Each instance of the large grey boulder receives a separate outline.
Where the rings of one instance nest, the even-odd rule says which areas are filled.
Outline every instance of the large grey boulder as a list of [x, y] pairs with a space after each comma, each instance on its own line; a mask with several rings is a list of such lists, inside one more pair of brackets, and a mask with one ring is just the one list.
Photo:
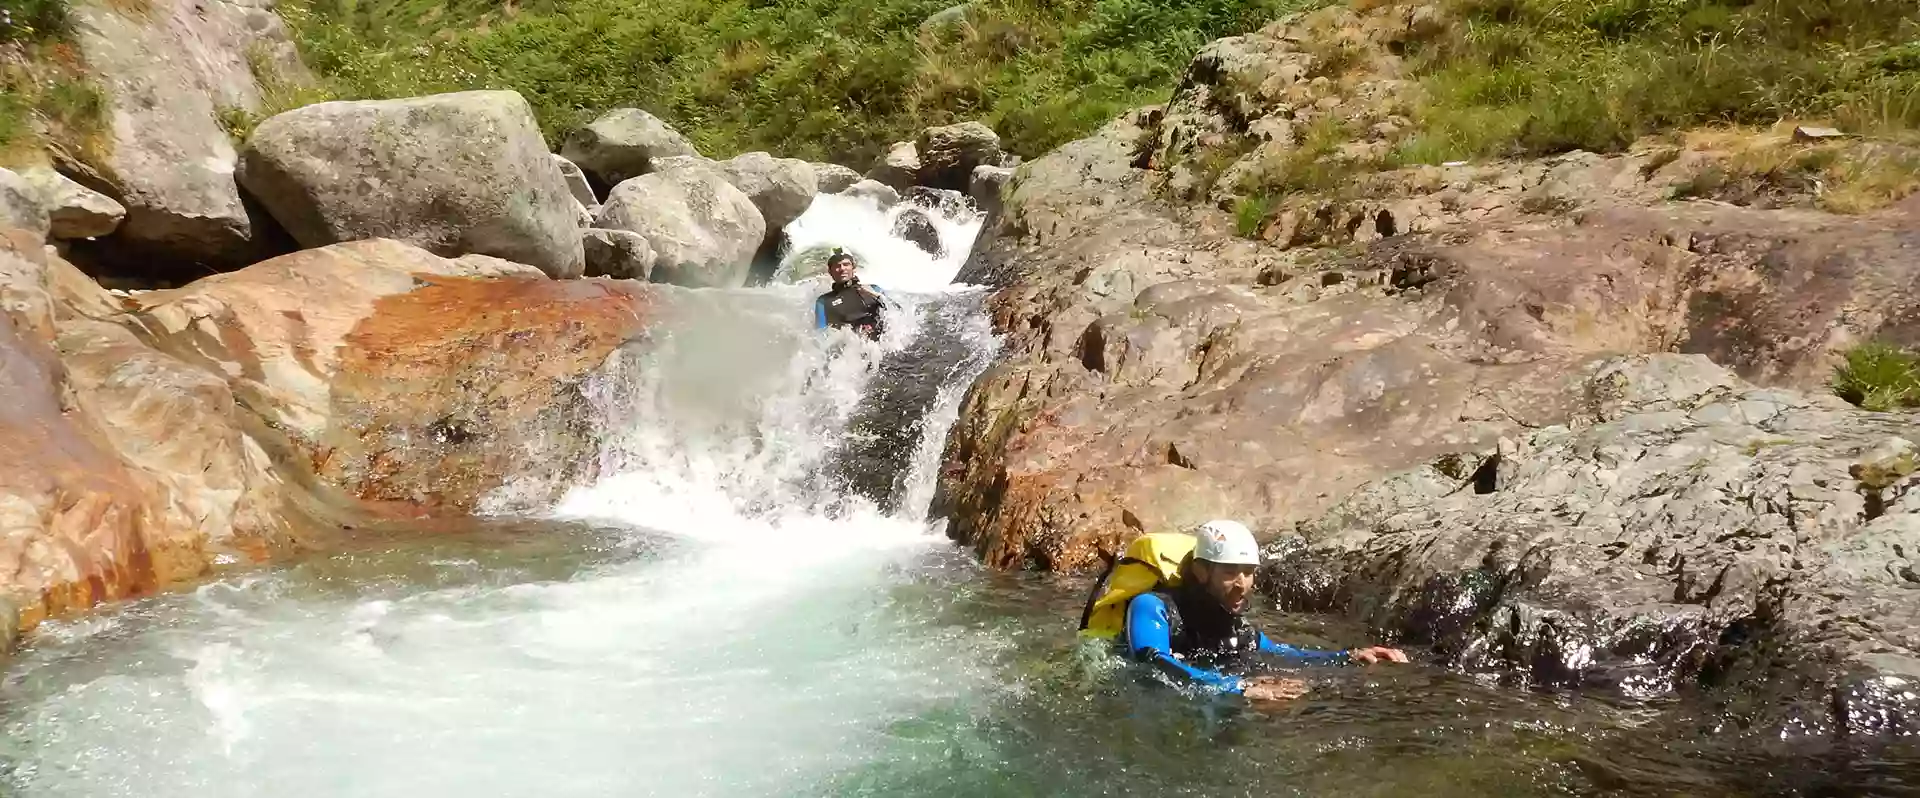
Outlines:
[[900, 194], [892, 187], [874, 180], [862, 180], [839, 193], [846, 196], [856, 197], [870, 200], [874, 202], [883, 210], [890, 208], [900, 202]]
[[900, 142], [891, 146], [888, 151], [877, 159], [866, 175], [867, 179], [884, 184], [897, 190], [904, 190], [918, 183], [922, 163], [914, 142]]
[[998, 165], [1003, 157], [998, 136], [992, 129], [976, 120], [953, 125], [927, 128], [920, 135], [914, 146], [919, 160], [918, 183], [925, 186], [961, 191], [967, 191], [973, 170], [980, 165]]
[[152, 0], [134, 14], [111, 2], [73, 4], [73, 39], [105, 101], [103, 147], [60, 153], [73, 162], [85, 161], [84, 183], [123, 204], [126, 219], [111, 241], [123, 260], [140, 262], [177, 261], [217, 268], [238, 267], [274, 254], [271, 221], [253, 216], [235, 181], [237, 150], [220, 121], [224, 112], [259, 110], [262, 78], [288, 85], [310, 80], [270, 0]]
[[701, 169], [719, 173], [717, 163], [713, 160], [697, 154], [693, 155], [681, 155], [660, 157], [652, 159], [648, 173], [662, 173], [686, 169]]
[[10, 170], [0, 169], [0, 227], [27, 231], [43, 238], [48, 235], [50, 224], [48, 214], [39, 192], [26, 178]]
[[517, 92], [477, 91], [398, 100], [321, 103], [276, 116], [259, 125], [249, 141], [240, 180], [305, 248], [368, 238], [393, 238], [447, 257], [475, 252], [533, 265], [555, 278], [578, 277], [585, 268], [573, 197], [550, 157], [529, 106]]
[[614, 230], [595, 228], [582, 231], [588, 276], [650, 280], [656, 256], [649, 243], [642, 235], [626, 230]]
[[32, 186], [50, 217], [52, 238], [65, 240], [93, 238], [113, 234], [126, 216], [125, 208], [111, 198], [87, 188], [52, 169], [39, 167], [25, 170], [20, 175]]
[[983, 164], [974, 168], [969, 179], [968, 195], [979, 208], [990, 216], [998, 216], [1003, 205], [1002, 193], [1014, 174], [1014, 169]]
[[[1271, 569], [1284, 603], [1299, 609], [1327, 607], [1355, 595], [1366, 620], [1449, 653], [1470, 669], [1521, 669], [1540, 683], [1574, 685], [1633, 684], [1643, 694], [1680, 689], [1702, 675], [1721, 684], [1743, 677], [1744, 721], [1797, 727], [1806, 723], [1910, 734], [1920, 699], [1910, 690], [1874, 689], [1920, 679], [1920, 491], [1920, 425], [1912, 414], [1868, 413], [1827, 396], [1751, 386], [1703, 357], [1664, 354], [1605, 361], [1585, 374], [1581, 408], [1566, 424], [1543, 427], [1463, 458], [1452, 458], [1369, 484], [1302, 531], [1306, 539]], [[1736, 655], [1758, 667], [1723, 669], [1762, 623], [1770, 637], [1792, 647], [1752, 646]]]
[[655, 158], [698, 155], [696, 148], [666, 123], [644, 110], [624, 108], [610, 111], [588, 125], [573, 132], [563, 142], [560, 154], [580, 167], [603, 186], [612, 186], [653, 171], [652, 163]]
[[569, 191], [578, 202], [590, 211], [597, 211], [600, 202], [582, 169], [570, 160], [557, 154], [552, 156], [553, 162], [559, 169]]
[[693, 287], [739, 287], [745, 283], [754, 255], [766, 237], [767, 227], [762, 215], [748, 196], [725, 179], [716, 169], [686, 168], [646, 175], [619, 184], [609, 196], [596, 223], [597, 228], [630, 231], [642, 235], [655, 251], [653, 281]]
[[769, 237], [776, 238], [782, 229], [805, 212], [817, 192], [817, 180], [811, 164], [802, 160], [776, 158], [765, 152], [750, 152], [716, 164], [724, 177], [748, 196], [762, 214]]
[[854, 169], [837, 164], [827, 163], [813, 163], [813, 168], [816, 178], [816, 188], [819, 193], [835, 194], [841, 192], [859, 182], [863, 179], [862, 175]]

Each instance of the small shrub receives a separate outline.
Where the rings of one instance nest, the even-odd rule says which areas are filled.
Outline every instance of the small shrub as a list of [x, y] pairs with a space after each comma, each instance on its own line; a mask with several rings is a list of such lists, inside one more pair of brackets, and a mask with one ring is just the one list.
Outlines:
[[1244, 197], [1237, 199], [1235, 207], [1236, 231], [1241, 237], [1253, 238], [1258, 236], [1274, 206], [1274, 201], [1270, 196], [1262, 194], [1256, 197]]
[[1871, 342], [1853, 348], [1844, 353], [1844, 361], [1836, 369], [1831, 385], [1833, 392], [1847, 401], [1869, 410], [1884, 411], [1920, 406], [1920, 358], [1913, 353], [1885, 343]]
[[262, 117], [242, 107], [222, 107], [216, 110], [216, 117], [221, 127], [237, 147], [247, 141]]

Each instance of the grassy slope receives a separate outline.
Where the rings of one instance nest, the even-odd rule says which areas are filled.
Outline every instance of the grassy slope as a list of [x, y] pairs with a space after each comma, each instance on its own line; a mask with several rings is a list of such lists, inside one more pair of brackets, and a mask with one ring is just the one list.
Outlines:
[[922, 31], [922, 22], [954, 0], [648, 0], [535, 0], [508, 8], [465, 0], [308, 0], [285, 8], [311, 64], [331, 79], [335, 94], [352, 97], [396, 96], [460, 88], [516, 88], [532, 101], [549, 136], [557, 136], [608, 108], [633, 105], [659, 113], [714, 155], [755, 149], [864, 166], [891, 141], [906, 138], [929, 124], [981, 118], [1003, 134], [1012, 150], [1032, 156], [1084, 134], [1130, 107], [1163, 100], [1198, 47], [1211, 39], [1251, 29], [1288, 11], [1319, 0], [978, 0], [960, 24]]
[[1853, 133], [1900, 137], [1920, 127], [1920, 3], [1915, 0], [1445, 0], [1464, 22], [1413, 54], [1431, 97], [1421, 119], [1423, 133], [1402, 149], [1403, 160], [1422, 162], [1501, 155], [1536, 155], [1578, 149], [1613, 152], [1648, 134], [1715, 123], [1767, 125], [1786, 118], [1830, 121]]
[[66, 41], [67, 15], [64, 0], [0, 0], [0, 163], [15, 164], [34, 163], [45, 159], [42, 150], [51, 140], [72, 151], [94, 146], [106, 105], [103, 93], [88, 77], [75, 49]]

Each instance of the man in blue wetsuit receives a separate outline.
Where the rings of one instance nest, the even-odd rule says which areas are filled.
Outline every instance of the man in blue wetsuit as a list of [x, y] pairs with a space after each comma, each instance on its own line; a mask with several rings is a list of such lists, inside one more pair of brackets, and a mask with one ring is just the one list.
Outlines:
[[1382, 646], [1331, 652], [1273, 642], [1244, 619], [1261, 556], [1251, 531], [1237, 521], [1217, 520], [1206, 523], [1195, 534], [1197, 545], [1183, 569], [1180, 585], [1170, 590], [1140, 594], [1128, 602], [1124, 637], [1126, 649], [1133, 658], [1152, 664], [1175, 677], [1217, 692], [1240, 694], [1257, 701], [1294, 699], [1305, 693], [1305, 684], [1297, 680], [1263, 677], [1245, 678], [1231, 674], [1258, 652], [1305, 662], [1408, 662], [1404, 652]]
[[884, 315], [889, 303], [877, 286], [863, 285], [855, 274], [855, 264], [852, 256], [836, 248], [828, 259], [828, 271], [833, 281], [832, 290], [817, 297], [815, 305], [815, 328], [850, 327], [870, 339], [878, 339], [884, 329]]

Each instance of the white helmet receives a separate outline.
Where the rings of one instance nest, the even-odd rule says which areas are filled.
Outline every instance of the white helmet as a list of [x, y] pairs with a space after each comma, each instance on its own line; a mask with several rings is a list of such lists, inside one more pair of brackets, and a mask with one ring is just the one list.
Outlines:
[[1260, 551], [1251, 531], [1241, 523], [1230, 520], [1214, 520], [1201, 525], [1194, 533], [1198, 540], [1195, 556], [1199, 560], [1221, 564], [1258, 566], [1260, 562]]

